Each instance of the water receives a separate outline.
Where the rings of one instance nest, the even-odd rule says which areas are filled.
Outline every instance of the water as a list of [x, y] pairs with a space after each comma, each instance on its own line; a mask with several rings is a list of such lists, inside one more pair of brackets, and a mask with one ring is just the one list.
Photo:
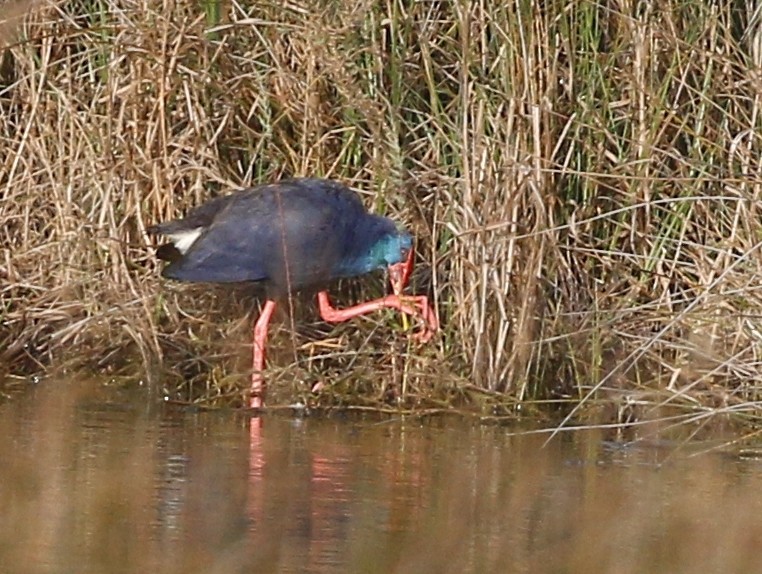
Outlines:
[[205, 572], [411, 572], [762, 572], [762, 463], [755, 456], [739, 457], [732, 447], [714, 449], [710, 444], [626, 444], [606, 439], [602, 432], [568, 433], [543, 446], [546, 435], [522, 434], [510, 427], [480, 425], [449, 417], [424, 420], [337, 415], [304, 418], [283, 413], [252, 420], [235, 413], [199, 412], [152, 406], [145, 396], [113, 401], [113, 394], [75, 383], [49, 383], [0, 409], [0, 573]]

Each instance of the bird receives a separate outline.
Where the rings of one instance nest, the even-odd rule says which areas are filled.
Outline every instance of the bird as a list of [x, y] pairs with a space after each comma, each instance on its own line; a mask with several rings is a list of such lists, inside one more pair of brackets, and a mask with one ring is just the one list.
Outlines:
[[[323, 320], [336, 323], [383, 308], [393, 308], [422, 320], [423, 328], [413, 336], [420, 342], [427, 342], [439, 329], [438, 316], [425, 295], [403, 295], [413, 268], [413, 237], [389, 218], [369, 213], [357, 193], [338, 181], [319, 178], [293, 178], [243, 189], [211, 199], [189, 211], [185, 217], [160, 223], [148, 228], [147, 233], [164, 236], [169, 242], [157, 247], [157, 258], [170, 262], [162, 270], [163, 277], [177, 281], [219, 283], [258, 282], [265, 286], [266, 300], [253, 328], [252, 369], [249, 408], [260, 409], [264, 406], [265, 386], [263, 375], [268, 327], [278, 302], [298, 291], [317, 290], [318, 309]], [[386, 267], [393, 294], [340, 310], [332, 306], [326, 288], [332, 280], [360, 276]]]

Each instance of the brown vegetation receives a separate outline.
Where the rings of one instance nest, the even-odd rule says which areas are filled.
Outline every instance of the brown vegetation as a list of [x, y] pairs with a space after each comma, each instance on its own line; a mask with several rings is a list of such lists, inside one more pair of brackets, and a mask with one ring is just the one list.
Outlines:
[[[5, 374], [26, 375], [62, 365], [150, 381], [166, 394], [191, 399], [240, 398], [246, 388], [249, 298], [231, 297], [221, 288], [173, 285], [160, 280], [145, 227], [232, 188], [293, 175], [331, 176], [365, 191], [367, 204], [404, 222], [417, 235], [420, 264], [413, 290], [432, 293], [445, 329], [433, 346], [407, 348], [391, 317], [379, 330], [363, 321], [304, 335], [302, 313], [273, 340], [271, 383], [282, 400], [291, 400], [318, 379], [333, 383], [321, 400], [358, 403], [401, 396], [402, 404], [531, 404], [546, 399], [593, 405], [593, 397], [614, 398], [619, 420], [668, 404], [692, 413], [753, 413], [759, 393], [760, 241], [760, 17], [735, 4], [683, 3], [400, 2], [202, 3], [96, 0], [34, 4], [13, 38], [4, 32], [0, 85], [0, 349]], [[345, 302], [382, 289], [378, 278], [341, 290]]]

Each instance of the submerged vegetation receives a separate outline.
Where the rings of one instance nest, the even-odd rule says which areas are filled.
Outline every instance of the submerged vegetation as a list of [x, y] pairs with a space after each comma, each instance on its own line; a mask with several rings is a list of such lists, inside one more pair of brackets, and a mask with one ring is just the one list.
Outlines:
[[[5, 2], [14, 19], [24, 3], [27, 16], [0, 25], [0, 376], [30, 376], [51, 369], [89, 369], [122, 381], [147, 381], [161, 393], [183, 400], [240, 404], [247, 389], [251, 295], [247, 287], [188, 286], [162, 281], [146, 228], [220, 193], [281, 177], [309, 175], [336, 178], [362, 191], [367, 205], [404, 223], [416, 236], [419, 262], [412, 289], [431, 296], [441, 315], [443, 333], [428, 347], [409, 344], [394, 313], [333, 327], [321, 324], [302, 300], [271, 342], [269, 378], [273, 405], [306, 395], [316, 382], [326, 383], [312, 403], [354, 405], [389, 403], [408, 408], [457, 405], [500, 414], [514, 406], [560, 405], [569, 416], [601, 411], [614, 422], [651, 417], [667, 408], [699, 420], [729, 411], [752, 419], [762, 392], [759, 197], [762, 184], [762, 18], [747, 4], [671, 1], [659, 3], [485, 2], [148, 2], [93, 0], [49, 3]], [[378, 277], [337, 286], [334, 293], [343, 304], [378, 294], [384, 285]]]

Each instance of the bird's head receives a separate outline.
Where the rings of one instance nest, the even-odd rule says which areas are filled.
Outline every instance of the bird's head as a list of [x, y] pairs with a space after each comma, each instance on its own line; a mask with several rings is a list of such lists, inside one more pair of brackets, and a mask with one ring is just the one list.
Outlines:
[[385, 217], [371, 215], [364, 220], [362, 225], [352, 238], [348, 240], [347, 250], [351, 253], [341, 261], [341, 268], [336, 276], [352, 277], [382, 269], [388, 269], [390, 281], [395, 294], [399, 295], [406, 286], [412, 271], [413, 263], [413, 238], [408, 232], [400, 228], [391, 220]]
[[380, 263], [388, 268], [389, 278], [394, 294], [399, 296], [408, 283], [413, 267], [413, 245], [412, 236], [405, 231], [395, 230], [395, 232], [383, 236], [376, 244], [375, 251]]

